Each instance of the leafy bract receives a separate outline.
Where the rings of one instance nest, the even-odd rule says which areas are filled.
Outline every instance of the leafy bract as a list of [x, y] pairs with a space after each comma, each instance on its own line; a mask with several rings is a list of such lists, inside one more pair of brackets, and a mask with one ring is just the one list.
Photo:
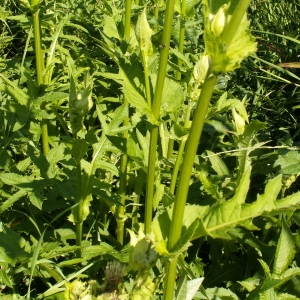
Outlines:
[[137, 39], [139, 42], [140, 46], [140, 50], [142, 53], [144, 63], [148, 65], [148, 60], [150, 55], [151, 56], [153, 52], [151, 37], [153, 33], [152, 29], [151, 29], [147, 20], [146, 8], [145, 8], [140, 15], [137, 22], [135, 30], [136, 35]]
[[212, 3], [213, 1], [206, 0], [202, 2], [204, 3], [205, 26], [204, 36], [205, 44], [205, 53], [210, 56], [213, 72], [218, 73], [226, 73], [239, 67], [241, 61], [256, 51], [256, 44], [249, 31], [249, 20], [247, 22], [246, 13], [238, 27], [231, 43], [227, 44], [223, 39], [223, 31], [230, 20], [232, 16], [232, 8], [235, 4], [234, 2], [224, 1], [215, 1], [213, 8]]

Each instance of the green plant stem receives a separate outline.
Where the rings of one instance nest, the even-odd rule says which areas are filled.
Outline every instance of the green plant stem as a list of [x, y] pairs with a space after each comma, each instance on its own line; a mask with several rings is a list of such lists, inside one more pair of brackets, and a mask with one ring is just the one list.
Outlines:
[[[186, 4], [186, 0], [182, 0], [181, 5], [181, 11], [179, 39], [178, 51], [183, 54], [184, 50], [185, 30], [185, 24]], [[176, 161], [174, 168], [176, 170], [177, 167], [177, 173], [172, 172], [172, 178], [170, 188], [171, 193], [173, 194], [175, 190], [175, 186], [178, 172], [181, 160], [181, 156], [179, 160], [177, 154]], [[171, 158], [173, 154], [174, 141], [171, 137], [168, 144], [168, 153], [167, 158]], [[178, 58], [177, 61], [177, 65], [179, 69], [182, 67], [182, 59]], [[183, 153], [184, 148], [186, 139], [180, 143], [181, 152]], [[176, 74], [176, 78], [177, 80], [181, 80], [181, 73], [178, 69], [178, 71]], [[183, 145], [181, 144], [184, 143]]]
[[[184, 50], [185, 31], [185, 24], [186, 6], [186, 0], [182, 0], [181, 4], [181, 8], [180, 25], [179, 40], [178, 51], [183, 54]], [[177, 65], [180, 69], [182, 66], [182, 61], [179, 57], [177, 61]], [[179, 80], [181, 79], [181, 73], [179, 70], [176, 75], [176, 79]]]
[[131, 24], [131, 9], [132, 1], [130, 0], [126, 0], [125, 7], [125, 13], [124, 30], [124, 36], [126, 40], [129, 40], [130, 36]]
[[154, 190], [155, 182], [155, 175], [156, 157], [157, 141], [159, 128], [156, 126], [152, 126], [150, 133], [150, 146], [149, 151], [148, 166], [148, 170], [146, 186], [146, 197], [145, 214], [145, 218], [144, 222], [145, 226], [145, 233], [148, 234], [151, 232], [152, 215], [153, 205]]
[[168, 145], [167, 158], [170, 158], [168, 159], [172, 158], [173, 154], [174, 143], [175, 141], [174, 139], [170, 138], [168, 142]]
[[[82, 243], [82, 229], [83, 223], [82, 219], [83, 211], [83, 200], [84, 200], [82, 192], [82, 183], [81, 164], [80, 159], [76, 161], [76, 162], [77, 190], [77, 201], [78, 205], [74, 208], [75, 212], [73, 215], [74, 215], [75, 226], [76, 236], [76, 246], [77, 246], [81, 247]], [[81, 256], [81, 249], [76, 250], [76, 255], [79, 259]]]
[[[117, 221], [118, 225], [117, 232], [117, 240], [122, 246], [124, 242], [124, 236], [125, 214], [126, 191], [127, 183], [127, 173], [128, 155], [124, 152], [121, 157], [120, 174], [121, 172], [119, 192], [121, 196], [120, 202], [121, 204], [116, 211], [117, 213]], [[124, 39], [129, 41], [130, 37], [131, 23], [131, 8], [132, 0], [126, 0], [125, 7], [124, 33]], [[130, 118], [126, 117], [123, 122], [123, 126], [129, 126], [129, 119]], [[127, 129], [123, 133], [123, 138], [128, 139], [129, 135]], [[125, 96], [124, 103], [129, 103]]]
[[237, 4], [232, 16], [228, 24], [226, 24], [221, 36], [222, 41], [223, 39], [224, 44], [229, 45], [234, 37], [235, 34], [239, 25], [249, 6], [251, 2], [251, 0], [239, 0]]
[[[124, 153], [121, 158], [121, 160], [120, 173], [121, 173], [120, 182], [119, 192], [121, 196], [120, 203], [122, 204], [118, 206], [117, 213], [117, 221], [118, 225], [117, 232], [117, 240], [122, 246], [124, 242], [124, 236], [125, 214], [125, 207], [126, 197], [127, 177], [127, 173], [128, 155]], [[123, 137], [127, 139], [128, 139], [128, 131], [127, 131], [123, 133]], [[123, 123], [124, 127], [128, 125], [128, 118], [125, 119]]]
[[156, 33], [158, 29], [158, 25], [159, 9], [159, 0], [156, 0], [154, 3], [154, 19], [155, 19], [157, 23], [154, 24], [153, 29], [154, 33]]
[[132, 230], [138, 223], [138, 215], [140, 200], [141, 196], [143, 192], [144, 185], [146, 181], [146, 172], [145, 174], [144, 170], [141, 169], [137, 171], [137, 173], [134, 188], [134, 189], [136, 196], [134, 200], [134, 206], [132, 212]]
[[[166, 273], [166, 275], [164, 283], [164, 290], [163, 299], [166, 300], [173, 300], [174, 298], [174, 288], [175, 280], [177, 272], [177, 266], [178, 256], [173, 257], [175, 258], [170, 259], [166, 265], [165, 271]], [[171, 286], [172, 288], [172, 289], [170, 288]]]
[[36, 65], [37, 81], [38, 85], [44, 84], [43, 77], [44, 63], [42, 47], [41, 42], [41, 33], [40, 29], [39, 12], [39, 8], [33, 15], [34, 38], [35, 50]]
[[[44, 57], [42, 49], [41, 36], [40, 24], [39, 15], [39, 9], [37, 9], [33, 14], [33, 18], [34, 38], [35, 50], [36, 66], [37, 82], [39, 86], [43, 84], [44, 82], [43, 78], [44, 64]], [[46, 156], [50, 149], [49, 146], [48, 129], [47, 120], [42, 120], [41, 123], [42, 134], [42, 138], [43, 152]], [[34, 6], [38, 3], [33, 3]]]
[[142, 58], [144, 70], [144, 75], [145, 87], [147, 102], [150, 107], [151, 105], [151, 93], [150, 84], [149, 69], [148, 65], [144, 51], [142, 51], [141, 56], [142, 54]]
[[159, 14], [159, 0], [157, 0], [154, 5], [155, 5], [154, 10], [154, 17], [157, 21], [158, 20]]
[[[185, 148], [187, 139], [187, 136], [184, 136], [181, 141], [180, 144], [178, 152], [176, 158], [175, 164], [173, 169], [171, 181], [170, 186], [170, 193], [174, 195], [178, 175], [180, 166]], [[190, 117], [193, 105], [192, 103], [189, 103], [186, 111], [184, 123], [184, 128], [188, 128], [189, 126]]]
[[[188, 138], [186, 148], [183, 159], [182, 166], [179, 177], [178, 186], [175, 198], [171, 225], [168, 242], [168, 250], [172, 252], [181, 235], [183, 218], [186, 202], [193, 165], [202, 131], [208, 107], [216, 80], [217, 77], [210, 72], [209, 72], [203, 85], [199, 100], [195, 112], [191, 129]], [[166, 273], [165, 284], [164, 300], [169, 300], [173, 299], [174, 287], [176, 272], [177, 259], [173, 259], [168, 262], [169, 266], [166, 268], [170, 271]]]
[[[162, 36], [161, 47], [160, 60], [156, 85], [152, 106], [153, 115], [157, 121], [159, 119], [164, 83], [165, 78], [169, 52], [173, 18], [175, 0], [168, 0], [166, 4], [166, 10], [163, 33]], [[154, 186], [155, 178], [156, 156], [157, 145], [158, 135], [159, 130], [158, 125], [152, 125], [150, 132], [150, 145], [148, 163], [148, 176], [147, 181], [146, 192], [145, 227], [145, 233], [147, 234], [151, 232], [152, 214], [153, 206]]]
[[42, 138], [43, 152], [45, 156], [47, 155], [50, 149], [49, 147], [49, 143], [48, 138], [49, 140], [48, 129], [48, 121], [45, 119], [44, 118], [41, 122], [42, 136]]
[[192, 172], [193, 165], [202, 131], [204, 124], [207, 111], [213, 91], [217, 76], [214, 75], [209, 72], [203, 85], [201, 93], [195, 112], [191, 128], [187, 142], [186, 151], [184, 154], [182, 166], [179, 177], [178, 185], [178, 189], [176, 193], [172, 220], [176, 220], [176, 222], [172, 222], [169, 236], [168, 249], [171, 251], [174, 247], [179, 239], [181, 235], [181, 230], [184, 211], [185, 206], [189, 187], [189, 183]]

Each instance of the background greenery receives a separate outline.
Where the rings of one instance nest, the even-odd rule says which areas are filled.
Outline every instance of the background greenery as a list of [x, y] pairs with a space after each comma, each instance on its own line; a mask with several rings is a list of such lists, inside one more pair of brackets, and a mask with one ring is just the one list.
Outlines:
[[[192, 119], [195, 103], [189, 99], [193, 68], [205, 48], [203, 37], [204, 29], [201, 1], [189, 1], [184, 19], [185, 34], [183, 55], [179, 53], [181, 20], [180, 1], [176, 1], [163, 101], [160, 110], [159, 142], [156, 154], [153, 202], [153, 226], [156, 236], [144, 237], [145, 210], [150, 132], [155, 119], [147, 104], [138, 101], [153, 97], [160, 52], [164, 47], [161, 41], [165, 11], [165, 1], [134, 1], [130, 7], [131, 31], [127, 30], [125, 1], [49, 1], [37, 2], [1, 0], [0, 73], [1, 128], [0, 145], [0, 299], [93, 299], [162, 299], [165, 273], [165, 262], [171, 257], [158, 252], [165, 246], [157, 242], [157, 235], [167, 237], [169, 207], [174, 200], [173, 174]], [[300, 69], [299, 56], [300, 8], [296, 1], [254, 0], [248, 9], [251, 31], [258, 44], [258, 51], [243, 61], [240, 68], [218, 77], [198, 148], [189, 189], [187, 213], [192, 220], [199, 204], [204, 209], [228, 202], [241, 192], [247, 205], [279, 199], [276, 209], [253, 215], [249, 224], [241, 223], [202, 236], [196, 228], [192, 234], [189, 220], [185, 223], [187, 239], [181, 248], [177, 266], [176, 299], [299, 299], [299, 256], [300, 248], [299, 231], [300, 217], [295, 204], [299, 189], [300, 159], [299, 101]], [[138, 24], [145, 5], [148, 23], [152, 31], [151, 44], [145, 57], [142, 51], [141, 34], [148, 26]], [[37, 67], [36, 40], [40, 40], [43, 53], [42, 70]], [[39, 6], [41, 34], [38, 39], [35, 31], [34, 14]], [[149, 73], [149, 90], [145, 78], [145, 64]], [[226, 212], [223, 220], [231, 220]], [[247, 173], [248, 160], [252, 170]], [[187, 295], [195, 287], [194, 295]]]

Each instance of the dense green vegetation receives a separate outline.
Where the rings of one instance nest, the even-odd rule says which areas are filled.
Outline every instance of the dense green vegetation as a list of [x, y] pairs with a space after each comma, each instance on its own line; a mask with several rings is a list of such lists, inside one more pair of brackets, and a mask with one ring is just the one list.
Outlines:
[[300, 292], [299, 183], [300, 167], [300, 64], [299, 60], [300, 46], [300, 5], [295, 1], [263, 0], [172, 0], [162, 1], [124, 0], [66, 0], [1, 0], [0, 73], [0, 187], [0, 299], [134, 299], [233, 299], [300, 299]]

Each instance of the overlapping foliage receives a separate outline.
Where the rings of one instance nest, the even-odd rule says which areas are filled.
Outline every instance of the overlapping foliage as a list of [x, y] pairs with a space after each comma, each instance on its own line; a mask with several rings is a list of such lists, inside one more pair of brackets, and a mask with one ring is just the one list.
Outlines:
[[[169, 2], [157, 1], [4, 1], [1, 6], [2, 30], [0, 48], [1, 147], [0, 152], [0, 297], [7, 299], [168, 299], [166, 288], [170, 261], [176, 260], [175, 270], [177, 277], [174, 295], [175, 299], [298, 299], [300, 295], [299, 284], [299, 173], [299, 120], [297, 116], [299, 87], [297, 52], [299, 45], [299, 29], [293, 22], [299, 4], [270, 1], [253, 1], [248, 11], [248, 19], [243, 15], [240, 29], [231, 44], [223, 34], [234, 13], [233, 8], [240, 1], [175, 1], [170, 42], [165, 31]], [[205, 118], [200, 143], [196, 139], [196, 156], [190, 156], [193, 166], [191, 178], [183, 172], [184, 153], [188, 153], [197, 107], [208, 73], [216, 77], [213, 96], [202, 114]], [[182, 225], [175, 213], [181, 181], [178, 176], [187, 176], [188, 194], [182, 210]], [[179, 226], [179, 239], [170, 243], [170, 227]], [[280, 17], [284, 28], [279, 32], [275, 17]], [[256, 48], [255, 38], [258, 43], [258, 52], [245, 60]]]

